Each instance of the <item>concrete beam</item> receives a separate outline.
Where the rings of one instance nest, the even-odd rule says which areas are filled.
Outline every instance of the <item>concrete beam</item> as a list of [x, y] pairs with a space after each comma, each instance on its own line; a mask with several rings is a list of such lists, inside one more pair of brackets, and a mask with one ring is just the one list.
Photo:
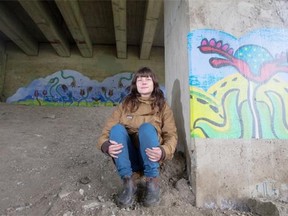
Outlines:
[[77, 0], [72, 1], [60, 0], [55, 0], [56, 3], [72, 35], [83, 57], [92, 57], [93, 51], [92, 43], [85, 24], [81, 11], [80, 12], [79, 1]]
[[60, 27], [57, 24], [48, 8], [44, 5], [45, 2], [37, 0], [32, 1], [26, 0], [18, 0], [19, 2], [36, 24], [45, 36], [56, 51], [59, 56], [67, 57], [70, 56], [70, 52], [69, 45], [67, 39], [63, 36], [63, 32], [60, 31]]
[[38, 53], [38, 44], [28, 32], [25, 28], [15, 16], [12, 12], [10, 12], [1, 2], [0, 7], [0, 15], [1, 13], [0, 20], [0, 31], [1, 31], [8, 37], [21, 49], [28, 55], [37, 55]]
[[147, 5], [145, 21], [143, 34], [142, 39], [140, 54], [140, 59], [149, 59], [152, 46], [157, 26], [160, 17], [162, 6], [163, 8], [163, 0], [148, 0]]
[[112, 6], [114, 22], [115, 35], [116, 41], [117, 53], [117, 57], [120, 58], [127, 58], [127, 26], [126, 13], [127, 15], [126, 8], [126, 0], [112, 0]]

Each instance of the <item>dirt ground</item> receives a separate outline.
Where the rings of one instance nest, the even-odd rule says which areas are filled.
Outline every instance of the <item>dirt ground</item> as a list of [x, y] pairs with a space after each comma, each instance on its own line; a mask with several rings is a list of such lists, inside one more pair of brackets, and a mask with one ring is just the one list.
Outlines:
[[203, 209], [194, 207], [195, 198], [187, 180], [184, 157], [181, 153], [177, 153], [172, 161], [167, 162], [161, 170], [161, 201], [159, 206], [150, 208], [142, 207], [141, 202], [136, 202], [133, 207], [125, 209], [118, 208], [114, 203], [115, 194], [121, 189], [121, 182], [110, 159], [95, 148], [97, 138], [107, 117], [111, 112], [113, 108], [109, 107], [82, 108], [76, 107], [33, 107], [0, 103], [0, 206], [0, 216], [20, 215], [39, 216], [43, 215], [54, 216], [88, 216], [95, 215], [99, 216], [126, 215], [166, 215], [233, 216], [251, 216], [255, 214], [230, 210]]

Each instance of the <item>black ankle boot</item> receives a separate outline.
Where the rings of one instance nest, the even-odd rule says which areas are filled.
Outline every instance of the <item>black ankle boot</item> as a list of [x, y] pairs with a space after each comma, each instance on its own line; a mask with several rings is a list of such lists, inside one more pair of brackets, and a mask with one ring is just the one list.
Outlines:
[[134, 201], [134, 196], [136, 192], [136, 186], [132, 178], [127, 176], [123, 178], [123, 189], [118, 195], [116, 199], [116, 200], [118, 207], [119, 207], [123, 208], [132, 206], [132, 205]]
[[146, 177], [146, 193], [143, 201], [143, 205], [146, 207], [154, 206], [159, 204], [160, 200], [160, 193], [159, 178], [154, 177]]

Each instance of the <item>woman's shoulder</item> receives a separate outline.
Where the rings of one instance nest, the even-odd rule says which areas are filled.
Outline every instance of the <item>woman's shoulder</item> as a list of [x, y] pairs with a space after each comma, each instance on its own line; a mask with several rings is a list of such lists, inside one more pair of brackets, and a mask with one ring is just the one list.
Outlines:
[[166, 108], [170, 108], [170, 106], [166, 99], [164, 99], [163, 107]]
[[164, 105], [163, 103], [162, 113], [172, 112], [170, 111], [172, 111], [171, 107], [167, 101], [165, 99]]
[[124, 103], [122, 102], [118, 104], [117, 108], [121, 110], [125, 109], [124, 108]]

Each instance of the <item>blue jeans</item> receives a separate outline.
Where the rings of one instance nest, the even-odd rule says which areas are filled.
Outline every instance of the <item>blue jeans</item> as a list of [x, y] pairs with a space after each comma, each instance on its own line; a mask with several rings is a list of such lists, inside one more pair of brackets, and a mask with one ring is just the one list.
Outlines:
[[159, 147], [159, 142], [157, 132], [155, 128], [152, 124], [148, 123], [143, 123], [139, 128], [138, 134], [139, 144], [139, 148], [132, 143], [131, 138], [126, 129], [123, 125], [117, 124], [113, 126], [110, 132], [110, 140], [116, 141], [117, 143], [121, 143], [123, 146], [122, 152], [118, 154], [118, 158], [114, 158], [115, 164], [119, 174], [122, 179], [125, 176], [131, 176], [132, 172], [143, 171], [146, 177], [159, 177], [159, 163], [150, 161], [148, 157], [145, 152], [145, 148]]

